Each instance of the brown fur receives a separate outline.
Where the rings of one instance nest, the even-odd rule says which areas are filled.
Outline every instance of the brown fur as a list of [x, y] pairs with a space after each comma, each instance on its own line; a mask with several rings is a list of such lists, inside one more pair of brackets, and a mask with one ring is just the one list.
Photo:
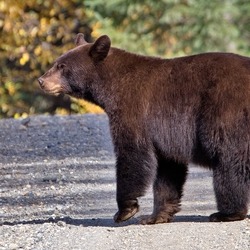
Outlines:
[[180, 202], [187, 172], [187, 165], [191, 162], [211, 168], [214, 174], [214, 186], [219, 212], [210, 216], [210, 221], [227, 221], [244, 219], [247, 213], [249, 199], [250, 179], [250, 59], [239, 55], [226, 53], [209, 53], [173, 59], [163, 59], [136, 55], [110, 46], [110, 39], [106, 36], [102, 36], [93, 44], [88, 44], [80, 33], [76, 40], [77, 46], [57, 59], [53, 67], [38, 80], [44, 90], [52, 94], [64, 93], [90, 101], [102, 107], [109, 117], [111, 131], [117, 159], [116, 165], [117, 173], [117, 200], [119, 210], [115, 216], [117, 222], [128, 219], [138, 211], [139, 207], [137, 198], [144, 195], [146, 189], [154, 180], [154, 210], [152, 216], [142, 222], [146, 224], [167, 222], [171, 221], [174, 214], [180, 210]]

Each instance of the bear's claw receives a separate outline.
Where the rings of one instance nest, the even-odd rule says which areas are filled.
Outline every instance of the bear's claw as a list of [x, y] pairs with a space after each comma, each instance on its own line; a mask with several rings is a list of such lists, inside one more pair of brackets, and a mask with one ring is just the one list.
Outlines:
[[173, 216], [161, 215], [156, 215], [152, 214], [151, 216], [145, 216], [141, 218], [140, 223], [140, 224], [145, 225], [157, 224], [164, 223], [168, 223], [172, 221], [173, 220]]
[[132, 207], [128, 208], [124, 208], [123, 210], [119, 210], [114, 216], [114, 221], [117, 223], [125, 221], [129, 219], [135, 215], [139, 210], [139, 206], [140, 205], [136, 204]]
[[224, 222], [237, 221], [242, 220], [246, 218], [246, 214], [245, 212], [232, 214], [225, 214], [218, 212], [217, 213], [211, 214], [209, 217], [209, 221], [212, 222]]

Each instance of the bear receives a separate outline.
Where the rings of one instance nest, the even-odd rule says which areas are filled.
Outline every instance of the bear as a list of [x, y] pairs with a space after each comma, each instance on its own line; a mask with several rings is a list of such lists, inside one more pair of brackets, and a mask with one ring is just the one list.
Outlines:
[[118, 211], [114, 216], [115, 223], [131, 219], [139, 210], [138, 198], [144, 195], [148, 187], [152, 184], [154, 197], [153, 214], [141, 220], [141, 224], [150, 224], [171, 222], [175, 214], [180, 210], [183, 188], [188, 172], [188, 164], [193, 163], [210, 169], [213, 174], [213, 183], [218, 211], [209, 216], [209, 222], [221, 222], [242, 220], [247, 217], [250, 187], [250, 58], [231, 53], [211, 52], [174, 58], [167, 58], [151, 57], [128, 52], [124, 50], [111, 46], [111, 39], [106, 35], [102, 35], [92, 43], [85, 41], [83, 34], [78, 34], [75, 39], [76, 47], [61, 55], [47, 72], [38, 79], [41, 88], [46, 92], [53, 95], [66, 94], [77, 98], [81, 98], [100, 106], [107, 113], [116, 159], [116, 196]]

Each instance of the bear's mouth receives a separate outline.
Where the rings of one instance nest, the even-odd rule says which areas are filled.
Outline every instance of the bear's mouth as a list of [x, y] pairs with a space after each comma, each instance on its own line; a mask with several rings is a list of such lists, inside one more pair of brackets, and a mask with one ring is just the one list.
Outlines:
[[60, 87], [58, 88], [59, 87], [50, 88], [42, 87], [43, 91], [47, 93], [48, 94], [57, 96], [63, 93], [62, 89]]
[[46, 91], [45, 89], [45, 92], [49, 93], [48, 94], [57, 96], [63, 93], [61, 92], [63, 91], [57, 90], [48, 90]]

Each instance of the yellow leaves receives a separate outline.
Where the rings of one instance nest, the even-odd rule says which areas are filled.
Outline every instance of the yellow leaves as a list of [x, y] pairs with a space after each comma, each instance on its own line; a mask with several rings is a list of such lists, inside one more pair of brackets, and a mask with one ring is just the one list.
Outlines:
[[9, 106], [7, 104], [3, 103], [1, 104], [1, 108], [0, 112], [2, 109], [2, 112], [7, 113], [9, 109]]
[[5, 31], [6, 30], [8, 32], [10, 32], [12, 28], [13, 24], [10, 19], [9, 19], [5, 20], [3, 27]]
[[14, 116], [15, 119], [23, 118], [27, 118], [29, 115], [25, 112], [23, 113], [19, 114], [21, 113], [15, 113]]
[[49, 35], [46, 37], [46, 41], [49, 43], [53, 42], [54, 37], [51, 35]]
[[28, 53], [27, 52], [23, 54], [19, 61], [21, 65], [24, 65], [29, 61], [30, 57]]
[[32, 37], [36, 37], [38, 33], [39, 29], [38, 31], [38, 27], [33, 27], [30, 33], [30, 34]]
[[89, 113], [100, 114], [104, 113], [103, 109], [102, 109], [98, 106], [95, 105], [91, 103], [86, 102], [85, 108], [86, 106], [86, 112]]
[[[0, 0], [0, 10], [1, 14], [0, 23], [1, 34], [0, 39], [0, 61], [2, 62], [0, 76], [0, 117], [13, 117], [17, 118], [29, 114], [50, 112], [51, 108], [58, 105], [56, 100], [45, 97], [41, 94], [37, 81], [38, 76], [42, 75], [51, 65], [58, 56], [74, 46], [73, 42], [73, 38], [77, 32], [85, 33], [89, 36], [92, 29], [89, 19], [86, 14], [87, 9], [84, 6], [83, 1], [71, 0], [73, 1], [63, 0], [32, 0], [26, 1], [22, 0], [18, 1], [14, 0]], [[102, 112], [92, 104], [79, 103], [76, 101], [72, 101], [73, 105], [71, 110], [64, 108], [57, 108], [55, 113], [65, 114], [78, 112], [82, 113], [87, 112]], [[95, 35], [99, 37], [98, 30], [101, 26], [101, 22], [97, 22], [94, 28], [96, 32]], [[44, 101], [45, 105], [41, 105]]]
[[71, 98], [72, 100], [71, 108], [74, 112], [79, 113], [91, 113], [100, 114], [104, 112], [101, 108], [91, 103], [81, 99]]
[[17, 92], [19, 89], [20, 85], [16, 83], [9, 81], [7, 81], [4, 85], [5, 88], [10, 96], [14, 96]]
[[92, 28], [93, 30], [91, 34], [94, 38], [98, 38], [101, 34], [100, 29], [102, 26], [101, 22], [96, 22], [93, 26]]
[[48, 22], [46, 18], [44, 17], [43, 16], [40, 20], [40, 27], [42, 30], [46, 30]]
[[7, 6], [6, 1], [0, 1], [0, 11], [5, 11], [6, 7]]
[[24, 29], [20, 29], [18, 32], [20, 36], [21, 36], [25, 37], [27, 33]]
[[6, 86], [10, 95], [13, 96], [15, 94], [16, 90], [12, 84], [7, 83], [6, 85], [8, 86]]
[[61, 115], [69, 115], [69, 113], [66, 109], [62, 108], [57, 108], [56, 110], [56, 114]]
[[49, 14], [52, 18], [56, 13], [55, 9], [51, 9], [49, 13]]
[[38, 56], [42, 54], [42, 47], [40, 45], [36, 47], [34, 51], [35, 55]]

